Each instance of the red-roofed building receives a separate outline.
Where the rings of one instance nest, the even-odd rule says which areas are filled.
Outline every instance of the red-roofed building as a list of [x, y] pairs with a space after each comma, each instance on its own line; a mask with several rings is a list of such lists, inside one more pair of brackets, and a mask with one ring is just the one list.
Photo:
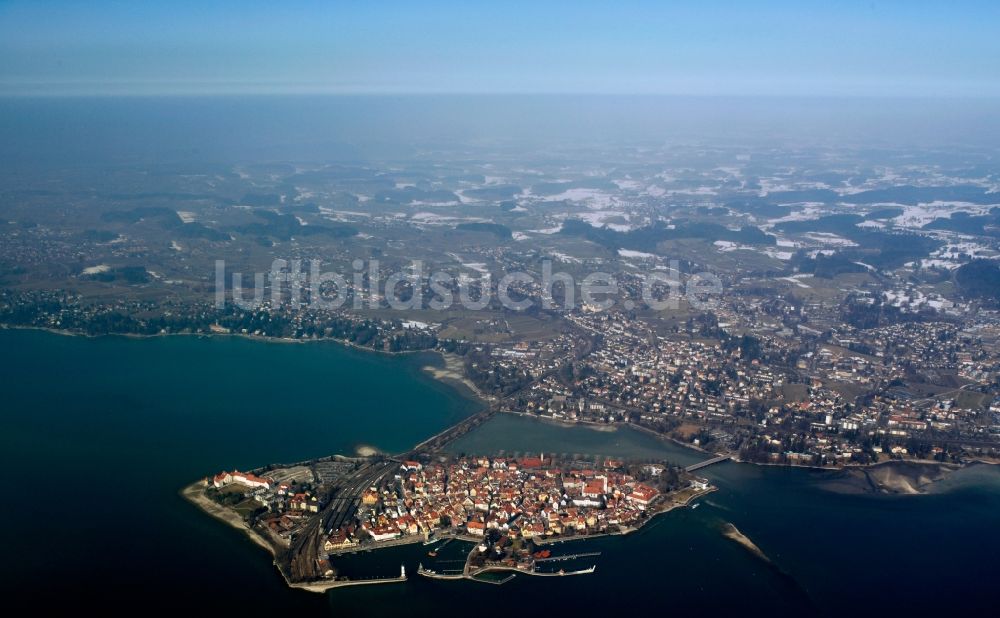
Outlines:
[[232, 473], [224, 471], [216, 475], [213, 480], [214, 486], [218, 488], [233, 483], [248, 487], [255, 488], [260, 487], [269, 489], [273, 482], [271, 479], [260, 477], [250, 473], [245, 473], [234, 470]]
[[644, 509], [655, 499], [659, 492], [654, 488], [641, 484], [637, 484], [631, 493], [625, 498], [630, 502], [634, 503]]
[[478, 536], [482, 536], [485, 534], [485, 530], [486, 526], [483, 522], [475, 521], [470, 521], [466, 523], [466, 528], [469, 533]]

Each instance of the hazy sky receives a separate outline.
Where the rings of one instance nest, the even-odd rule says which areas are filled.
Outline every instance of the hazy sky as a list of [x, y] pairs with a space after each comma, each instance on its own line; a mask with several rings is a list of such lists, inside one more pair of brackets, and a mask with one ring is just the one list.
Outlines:
[[381, 93], [563, 93], [890, 96], [1000, 96], [1000, 2], [841, 1], [677, 2], [513, 2], [508, 0], [447, 2], [326, 2], [272, 1], [62, 2], [0, 0], [0, 94]]

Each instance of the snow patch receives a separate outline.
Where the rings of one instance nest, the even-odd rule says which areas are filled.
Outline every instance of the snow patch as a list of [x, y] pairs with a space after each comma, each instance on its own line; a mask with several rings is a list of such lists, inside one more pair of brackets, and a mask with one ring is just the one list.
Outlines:
[[649, 253], [632, 250], [624, 249], [618, 249], [617, 253], [619, 256], [629, 258], [640, 258], [645, 259], [656, 258], [656, 255]]

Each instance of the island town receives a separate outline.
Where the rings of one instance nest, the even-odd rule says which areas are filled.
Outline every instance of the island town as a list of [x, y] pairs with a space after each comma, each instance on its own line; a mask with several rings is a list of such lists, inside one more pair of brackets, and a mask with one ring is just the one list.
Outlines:
[[[362, 458], [336, 457], [253, 472], [223, 471], [186, 489], [185, 495], [205, 510], [241, 528], [274, 553], [276, 564], [290, 585], [317, 592], [339, 586], [402, 581], [405, 571], [397, 578], [354, 579], [340, 575], [336, 565], [338, 556], [405, 544], [421, 543], [429, 548], [417, 572], [422, 576], [440, 579], [469, 579], [499, 584], [515, 574], [550, 576], [585, 574], [595, 571], [596, 562], [567, 571], [565, 565], [596, 558], [600, 553], [561, 551], [562, 542], [634, 532], [660, 514], [687, 504], [715, 489], [707, 480], [666, 462], [627, 462], [611, 458], [588, 460], [563, 459], [542, 453], [520, 457], [471, 457], [435, 453], [404, 460], [381, 456]], [[437, 564], [438, 551], [455, 540], [470, 548], [462, 560]], [[509, 571], [505, 579], [488, 578]]]

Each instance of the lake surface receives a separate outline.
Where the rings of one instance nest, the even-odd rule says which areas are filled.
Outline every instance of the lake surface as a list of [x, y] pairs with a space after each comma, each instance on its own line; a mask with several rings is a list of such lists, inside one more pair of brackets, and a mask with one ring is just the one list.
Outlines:
[[[3, 394], [0, 400], [0, 458], [7, 482], [1, 499], [8, 530], [2, 578], [4, 589], [41, 610], [95, 606], [141, 613], [144, 608], [190, 611], [223, 610], [233, 614], [436, 616], [626, 611], [660, 615], [672, 612], [812, 613], [970, 611], [995, 604], [995, 558], [1000, 555], [1000, 472], [983, 465], [957, 473], [924, 496], [847, 495], [823, 488], [826, 473], [725, 463], [702, 470], [719, 488], [695, 509], [677, 509], [633, 535], [577, 542], [580, 547], [603, 552], [594, 575], [560, 578], [519, 577], [504, 586], [410, 578], [407, 583], [347, 588], [320, 595], [286, 589], [267, 554], [237, 531], [208, 517], [179, 497], [178, 490], [192, 480], [223, 468], [246, 467], [352, 451], [361, 444], [399, 452], [477, 409], [475, 404], [451, 388], [429, 379], [420, 367], [436, 361], [433, 356], [383, 356], [325, 343], [295, 345], [230, 338], [169, 337], [146, 339], [68, 337], [37, 331], [0, 330]], [[532, 451], [666, 458], [686, 465], [705, 456], [628, 428], [605, 432], [503, 415], [453, 445], [462, 452]], [[396, 574], [402, 562], [411, 575], [426, 557], [426, 548], [416, 545], [357, 555], [342, 566], [356, 574]], [[770, 565], [720, 534], [731, 521], [770, 557]]]
[[446, 449], [456, 454], [487, 455], [502, 453], [510, 454], [557, 455], [564, 459], [573, 457], [588, 458], [598, 457], [625, 458], [632, 460], [659, 460], [668, 459], [675, 464], [686, 466], [715, 457], [695, 449], [683, 447], [632, 427], [598, 426], [563, 423], [551, 420], [510, 414], [501, 414], [494, 417], [479, 430], [466, 434], [449, 445]]

